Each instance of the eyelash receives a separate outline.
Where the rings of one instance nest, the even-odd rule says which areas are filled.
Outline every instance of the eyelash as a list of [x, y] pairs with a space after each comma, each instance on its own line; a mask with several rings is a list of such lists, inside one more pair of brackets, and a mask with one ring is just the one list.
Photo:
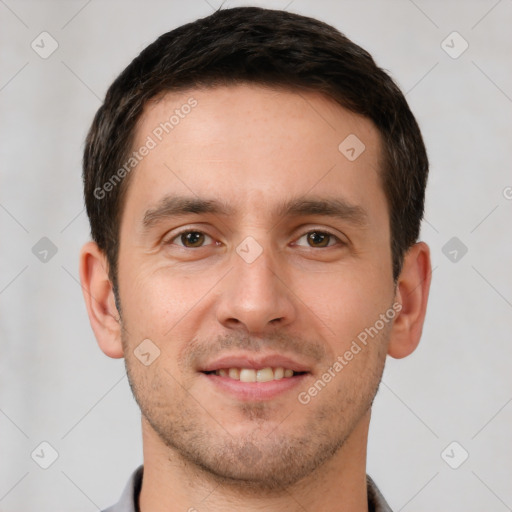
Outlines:
[[[317, 229], [312, 229], [302, 234], [297, 240], [299, 240], [303, 237], [312, 233], [315, 233], [329, 236], [335, 239], [337, 243], [333, 245], [329, 245], [325, 247], [308, 247], [314, 249], [325, 249], [339, 245], [347, 245], [335, 235], [329, 231]], [[173, 245], [173, 241], [177, 239], [182, 235], [188, 233], [197, 233], [202, 234], [209, 237], [213, 239], [214, 238], [206, 233], [199, 230], [191, 229], [185, 229], [172, 236], [172, 238], [165, 242], [165, 245]], [[178, 246], [187, 249], [200, 249], [206, 246], [194, 247], [187, 247], [183, 245]]]

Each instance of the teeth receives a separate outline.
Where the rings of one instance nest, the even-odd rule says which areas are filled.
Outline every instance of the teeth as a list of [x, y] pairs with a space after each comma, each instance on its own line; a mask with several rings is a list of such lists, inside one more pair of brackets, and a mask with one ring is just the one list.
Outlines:
[[[240, 370], [237, 368], [230, 368], [229, 371], [229, 377], [232, 379], [239, 380], [240, 378]], [[220, 370], [218, 371], [220, 372]], [[218, 374], [220, 375], [220, 373]]]
[[265, 368], [257, 371], [256, 376], [256, 380], [259, 382], [267, 382], [273, 380], [274, 380], [274, 373], [272, 369], [273, 368]]
[[285, 369], [282, 367], [270, 368], [272, 367], [268, 367], [257, 370], [246, 368], [225, 368], [216, 370], [215, 374], [224, 377], [228, 377], [234, 380], [239, 380], [243, 382], [267, 382], [273, 380], [279, 380], [283, 378], [289, 378], [294, 375], [294, 371], [290, 369]]
[[243, 382], [256, 382], [256, 371], [253, 369], [245, 369], [245, 368], [240, 370], [240, 381]]

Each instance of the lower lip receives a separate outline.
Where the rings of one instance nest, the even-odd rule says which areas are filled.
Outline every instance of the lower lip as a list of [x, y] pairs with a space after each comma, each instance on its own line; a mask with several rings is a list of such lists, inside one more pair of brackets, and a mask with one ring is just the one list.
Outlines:
[[264, 382], [244, 382], [227, 377], [223, 377], [213, 374], [200, 373], [203, 377], [207, 378], [210, 383], [223, 392], [230, 394], [236, 398], [243, 401], [260, 401], [269, 400], [298, 386], [303, 383], [308, 374], [302, 374], [292, 377]]

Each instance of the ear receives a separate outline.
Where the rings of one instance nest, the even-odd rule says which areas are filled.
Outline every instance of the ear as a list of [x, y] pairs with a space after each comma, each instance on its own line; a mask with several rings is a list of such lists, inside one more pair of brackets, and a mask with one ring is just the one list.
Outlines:
[[111, 281], [108, 276], [108, 263], [105, 255], [94, 242], [89, 242], [83, 246], [80, 255], [80, 278], [85, 302], [90, 322], [99, 346], [106, 355], [113, 358], [119, 358], [123, 357], [120, 316], [117, 309]]
[[387, 353], [394, 358], [402, 358], [407, 356], [415, 350], [420, 340], [424, 323], [431, 281], [431, 264], [429, 247], [423, 242], [418, 242], [411, 247], [405, 255], [402, 270], [398, 279], [395, 301], [401, 304], [401, 309], [394, 321]]

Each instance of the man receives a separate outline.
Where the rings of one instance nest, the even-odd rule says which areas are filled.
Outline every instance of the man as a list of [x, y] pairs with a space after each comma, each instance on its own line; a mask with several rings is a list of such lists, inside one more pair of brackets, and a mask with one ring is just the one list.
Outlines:
[[366, 471], [366, 448], [372, 403], [378, 388], [387, 354], [398, 359], [412, 353], [419, 341], [426, 312], [431, 270], [428, 246], [418, 240], [429, 163], [420, 132], [401, 92], [368, 53], [323, 22], [286, 12], [251, 8], [225, 9], [163, 35], [144, 50], [112, 84], [88, 134], [84, 157], [85, 197], [93, 239], [81, 251], [80, 272], [89, 318], [101, 350], [112, 358], [124, 357], [131, 387], [142, 413], [144, 464], [135, 471], [114, 511], [126, 511], [301, 510], [385, 511], [390, 509]]

